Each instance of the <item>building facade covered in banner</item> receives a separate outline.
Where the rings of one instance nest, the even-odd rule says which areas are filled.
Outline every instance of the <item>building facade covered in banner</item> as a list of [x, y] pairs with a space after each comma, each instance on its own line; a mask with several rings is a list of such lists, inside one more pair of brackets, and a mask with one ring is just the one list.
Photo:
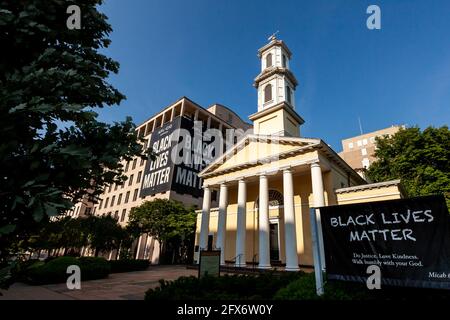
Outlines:
[[[199, 250], [207, 249], [208, 245], [221, 250], [221, 263], [244, 267], [253, 264], [262, 269], [284, 266], [286, 270], [296, 271], [302, 266], [313, 266], [311, 233], [309, 216], [310, 208], [336, 204], [346, 198], [346, 203], [362, 201], [366, 198], [381, 200], [402, 197], [399, 181], [378, 185], [372, 187], [345, 162], [342, 158], [323, 141], [317, 138], [306, 138], [301, 135], [300, 128], [304, 121], [297, 111], [299, 107], [295, 100], [295, 91], [298, 83], [288, 64], [292, 54], [284, 42], [272, 36], [269, 43], [259, 49], [258, 54], [261, 61], [261, 70], [254, 83], [258, 93], [257, 111], [248, 118], [253, 121], [254, 133], [247, 135], [234, 146], [200, 172], [204, 191], [202, 210], [198, 211], [195, 260], [198, 261]], [[219, 190], [219, 204], [216, 208], [211, 202], [211, 193]]]
[[[227, 107], [216, 103], [205, 109], [186, 97], [182, 97], [141, 124], [136, 129], [139, 137], [144, 138], [147, 144], [153, 151], [157, 158], [145, 160], [138, 158], [123, 163], [124, 173], [128, 179], [121, 185], [114, 184], [107, 187], [96, 203], [89, 202], [86, 197], [66, 214], [73, 217], [92, 215], [110, 215], [116, 218], [121, 225], [126, 225], [131, 210], [145, 201], [150, 201], [156, 199], [169, 199], [181, 202], [186, 206], [201, 207], [203, 193], [202, 182], [196, 174], [228, 147], [236, 142], [238, 136], [251, 129], [251, 125], [243, 121], [237, 114]], [[186, 161], [174, 162], [171, 156], [172, 152], [177, 153], [180, 144], [172, 142], [173, 134], [179, 132], [184, 133], [180, 140], [188, 138], [194, 140], [194, 129], [198, 129], [197, 135], [201, 138], [208, 129], [214, 129], [226, 136], [227, 131], [236, 134], [229, 139], [228, 144], [224, 144], [222, 150], [215, 150], [205, 138], [198, 142], [199, 150], [192, 148], [192, 157], [196, 157], [196, 161], [191, 162]], [[147, 259], [154, 263], [159, 263], [159, 242], [143, 233], [132, 249], [136, 259]], [[115, 250], [106, 255], [106, 258], [115, 259], [118, 254]], [[217, 204], [216, 194], [212, 194], [212, 202]], [[89, 249], [85, 249], [82, 254], [90, 255]]]

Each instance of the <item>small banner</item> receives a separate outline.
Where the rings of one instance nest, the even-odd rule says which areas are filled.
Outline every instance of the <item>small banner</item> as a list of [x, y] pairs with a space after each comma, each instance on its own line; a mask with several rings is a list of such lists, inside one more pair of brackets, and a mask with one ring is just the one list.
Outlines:
[[450, 216], [443, 196], [428, 196], [424, 197], [324, 207], [320, 208], [321, 222], [326, 260], [326, 268], [328, 279], [365, 282], [368, 276], [367, 269], [369, 265], [378, 265], [381, 270], [381, 284], [396, 286], [450, 289]]

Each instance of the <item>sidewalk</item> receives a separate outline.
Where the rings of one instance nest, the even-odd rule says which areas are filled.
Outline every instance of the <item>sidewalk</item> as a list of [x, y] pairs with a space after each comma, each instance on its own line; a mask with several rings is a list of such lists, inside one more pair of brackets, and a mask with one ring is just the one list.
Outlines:
[[198, 271], [194, 269], [188, 269], [184, 266], [151, 266], [148, 270], [144, 271], [110, 274], [108, 278], [99, 280], [85, 281], [81, 283], [81, 290], [68, 290], [65, 283], [39, 286], [32, 286], [22, 283], [17, 283], [11, 286], [9, 290], [0, 290], [3, 296], [0, 296], [0, 300], [143, 300], [146, 291], [151, 288], [157, 287], [160, 279], [173, 280], [183, 276], [197, 275]]

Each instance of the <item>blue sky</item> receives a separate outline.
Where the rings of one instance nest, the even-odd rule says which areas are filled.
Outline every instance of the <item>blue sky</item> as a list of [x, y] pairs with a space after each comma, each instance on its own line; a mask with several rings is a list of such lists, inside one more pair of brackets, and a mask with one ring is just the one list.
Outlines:
[[[221, 103], [233, 109], [244, 119], [257, 110], [256, 89], [251, 85], [260, 68], [256, 50], [266, 43], [269, 35], [279, 29], [279, 39], [284, 40], [293, 53], [290, 67], [299, 81], [296, 93], [297, 111], [306, 121], [302, 128], [302, 136], [322, 138], [337, 151], [341, 150], [341, 139], [359, 134], [358, 116], [365, 133], [395, 124], [418, 125], [422, 127], [448, 125], [450, 116], [450, 1], [376, 0], [281, 1], [171, 0], [108, 0], [100, 9], [108, 16], [114, 31], [110, 36], [113, 44], [104, 52], [121, 64], [120, 73], [111, 77], [111, 82], [128, 97], [121, 105], [100, 110], [100, 119], [109, 122], [122, 120], [128, 114], [138, 124], [181, 97], [186, 96], [205, 107], [215, 103]], [[377, 4], [381, 9], [381, 30], [368, 30], [366, 26], [366, 8], [371, 4]]]

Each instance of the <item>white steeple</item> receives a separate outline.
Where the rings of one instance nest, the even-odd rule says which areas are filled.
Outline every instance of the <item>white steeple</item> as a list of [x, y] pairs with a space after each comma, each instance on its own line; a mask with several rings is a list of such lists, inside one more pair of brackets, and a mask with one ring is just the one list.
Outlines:
[[295, 109], [295, 90], [297, 85], [297, 81], [295, 77], [289, 69], [289, 63], [291, 56], [291, 52], [283, 41], [277, 39], [275, 34], [269, 38], [270, 42], [258, 50], [258, 55], [261, 61], [261, 73], [256, 77], [254, 85], [258, 91], [258, 111], [262, 110], [285, 101], [291, 107]]
[[[254, 81], [254, 85], [257, 89], [258, 95], [258, 112], [250, 116], [250, 119], [254, 121], [254, 132], [261, 134], [287, 136], [300, 136], [299, 126], [305, 122], [295, 111], [295, 92], [298, 82], [288, 66], [292, 55], [289, 49], [283, 41], [276, 38], [276, 33], [269, 38], [270, 42], [258, 50], [258, 56], [261, 61], [261, 71]], [[266, 118], [269, 114], [272, 118]]]

